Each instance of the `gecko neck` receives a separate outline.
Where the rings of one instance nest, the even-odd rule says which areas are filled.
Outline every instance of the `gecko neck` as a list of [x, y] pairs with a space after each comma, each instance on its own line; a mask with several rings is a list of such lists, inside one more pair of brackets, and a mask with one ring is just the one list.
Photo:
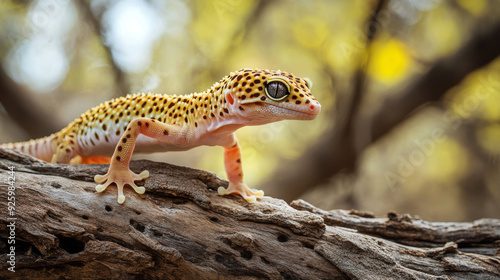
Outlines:
[[[199, 96], [207, 97], [210, 102], [206, 105], [209, 109], [210, 113], [204, 112], [203, 108], [198, 108], [203, 112], [198, 112], [201, 117], [199, 124], [201, 128], [205, 128], [207, 132], [210, 132], [223, 130], [229, 132], [233, 132], [239, 128], [248, 125], [248, 121], [240, 112], [238, 104], [235, 101], [232, 105], [225, 97], [227, 92], [233, 89], [221, 88], [217, 90], [217, 83], [213, 88], [203, 93], [199, 94]], [[194, 95], [198, 97], [198, 94]]]

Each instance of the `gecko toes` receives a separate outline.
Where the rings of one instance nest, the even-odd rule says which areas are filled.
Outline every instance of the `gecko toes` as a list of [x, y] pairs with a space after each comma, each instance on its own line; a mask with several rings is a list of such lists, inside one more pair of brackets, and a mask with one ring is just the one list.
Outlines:
[[237, 194], [244, 198], [248, 203], [254, 203], [257, 201], [257, 197], [261, 197], [264, 196], [264, 192], [260, 190], [252, 189], [248, 188], [244, 183], [235, 183], [237, 184], [230, 183], [227, 189], [223, 187], [219, 187], [218, 190], [218, 194], [222, 196], [222, 195]]
[[94, 181], [97, 183], [101, 183], [105, 182], [106, 178], [106, 176], [104, 175], [95, 175], [94, 177]]
[[100, 184], [98, 186], [97, 184], [95, 188], [97, 192], [103, 192], [107, 187], [106, 185]]
[[261, 190], [251, 189], [252, 193], [252, 195], [257, 196], [264, 196], [264, 191]]
[[146, 187], [138, 187], [135, 189], [138, 194], [144, 194], [146, 189], [144, 188]]
[[221, 187], [218, 188], [218, 194], [222, 196], [226, 194], [226, 190], [225, 188], [221, 186]]
[[149, 172], [146, 170], [142, 171], [139, 175], [139, 176], [141, 179], [141, 180], [145, 179], [149, 177]]
[[125, 196], [123, 192], [124, 187], [127, 185], [131, 186], [138, 194], [144, 194], [146, 190], [145, 187], [140, 187], [135, 184], [134, 181], [146, 179], [149, 175], [149, 171], [144, 171], [139, 174], [135, 174], [135, 173], [129, 170], [111, 169], [106, 175], [95, 175], [94, 179], [98, 184], [95, 188], [97, 192], [103, 192], [108, 186], [112, 184], [116, 184], [117, 188], [118, 196], [118, 203], [121, 204], [125, 201]]
[[254, 196], [248, 196], [243, 198], [249, 203], [255, 203], [256, 201], [256, 197]]
[[144, 194], [146, 189], [145, 188], [145, 187], [140, 186], [142, 187], [140, 187], [135, 184], [136, 183], [128, 183], [136, 192], [136, 193], [140, 194]]

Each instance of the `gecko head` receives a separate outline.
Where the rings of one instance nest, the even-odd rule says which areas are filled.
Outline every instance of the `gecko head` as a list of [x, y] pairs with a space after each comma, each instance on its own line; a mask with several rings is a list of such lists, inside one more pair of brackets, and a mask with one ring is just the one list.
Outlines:
[[265, 123], [282, 120], [314, 120], [321, 110], [321, 105], [314, 97], [310, 91], [312, 84], [309, 79], [297, 77], [290, 73], [279, 71], [274, 71], [254, 69], [242, 69], [230, 75], [231, 90], [226, 92], [226, 98], [232, 106], [233, 112], [237, 111], [239, 115], [247, 119], [256, 123]]

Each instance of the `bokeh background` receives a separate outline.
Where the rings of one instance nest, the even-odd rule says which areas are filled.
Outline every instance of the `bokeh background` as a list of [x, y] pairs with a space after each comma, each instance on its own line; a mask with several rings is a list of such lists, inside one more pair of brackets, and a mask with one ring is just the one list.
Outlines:
[[[20, 141], [43, 136], [58, 131], [88, 109], [112, 98], [136, 92], [183, 94], [203, 91], [232, 71], [245, 67], [279, 69], [313, 80], [312, 92], [322, 105], [322, 113], [315, 121], [286, 121], [263, 126], [242, 128], [237, 133], [242, 145], [245, 180], [252, 187], [266, 190], [266, 194], [289, 201], [300, 198], [324, 209], [359, 209], [382, 215], [391, 210], [416, 215], [425, 220], [466, 221], [481, 218], [500, 218], [500, 51], [500, 0], [340, 0], [334, 1], [278, 0], [274, 1], [218, 0], [91, 0], [72, 1], [66, 0], [5, 0], [0, 4], [0, 142]], [[134, 156], [209, 170], [225, 178], [221, 147], [200, 147], [190, 151]]]

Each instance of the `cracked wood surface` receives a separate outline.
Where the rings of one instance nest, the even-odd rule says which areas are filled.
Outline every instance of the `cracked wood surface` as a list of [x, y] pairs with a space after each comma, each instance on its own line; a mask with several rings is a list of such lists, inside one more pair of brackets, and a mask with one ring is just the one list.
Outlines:
[[382, 278], [415, 279], [500, 279], [500, 220], [485, 219], [470, 223], [431, 223], [419, 220], [407, 215], [390, 214], [388, 219], [375, 218], [364, 212], [336, 210], [324, 211], [298, 199], [289, 205], [282, 200], [266, 197], [252, 205], [237, 196], [219, 197], [215, 189], [220, 186], [227, 186], [227, 182], [208, 172], [149, 161], [133, 161], [130, 168], [136, 172], [148, 169], [152, 175], [143, 183], [147, 190], [144, 195], [137, 195], [131, 188], [126, 190], [127, 200], [123, 205], [116, 204], [116, 188], [112, 187], [100, 194], [95, 192], [94, 174], [105, 174], [108, 165], [59, 165], [46, 163], [16, 152], [0, 149], [0, 208], [6, 214], [9, 167], [15, 167], [16, 205], [16, 273], [7, 271], [7, 215], [1, 215], [0, 232], [2, 252], [0, 256], [0, 278], [41, 279], [69, 278], [116, 279], [378, 279]]

